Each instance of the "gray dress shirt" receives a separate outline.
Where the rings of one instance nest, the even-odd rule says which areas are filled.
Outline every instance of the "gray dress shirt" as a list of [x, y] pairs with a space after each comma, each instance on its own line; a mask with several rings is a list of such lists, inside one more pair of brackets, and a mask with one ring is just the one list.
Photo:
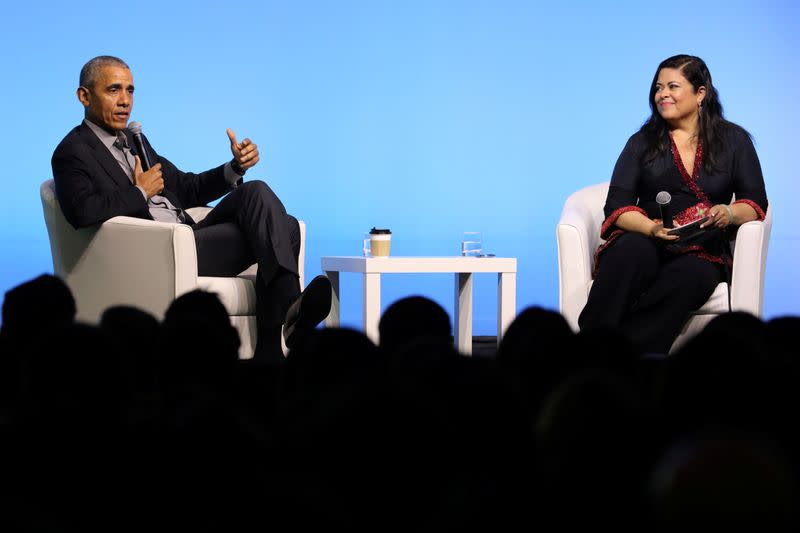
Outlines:
[[[135, 160], [130, 148], [127, 144], [127, 139], [122, 131], [118, 131], [116, 136], [84, 118], [85, 123], [108, 149], [133, 184], [134, 176]], [[183, 211], [172, 204], [167, 198], [157, 194], [148, 199], [143, 187], [137, 186], [148, 204], [149, 211], [154, 220], [165, 222], [180, 223], [185, 222], [185, 215]], [[226, 163], [224, 170], [225, 179], [235, 187], [236, 182], [242, 177], [232, 170], [230, 163]]]

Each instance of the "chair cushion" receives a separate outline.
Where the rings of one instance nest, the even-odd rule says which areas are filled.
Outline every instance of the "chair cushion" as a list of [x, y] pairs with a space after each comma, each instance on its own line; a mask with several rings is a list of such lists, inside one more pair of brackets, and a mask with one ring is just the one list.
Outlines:
[[715, 290], [706, 302], [700, 309], [696, 310], [693, 314], [697, 315], [704, 314], [721, 314], [729, 311], [729, 291], [728, 284], [724, 282], [717, 285]]
[[235, 277], [198, 277], [198, 288], [217, 294], [227, 311], [229, 315], [255, 315], [256, 309], [255, 276], [248, 274]]

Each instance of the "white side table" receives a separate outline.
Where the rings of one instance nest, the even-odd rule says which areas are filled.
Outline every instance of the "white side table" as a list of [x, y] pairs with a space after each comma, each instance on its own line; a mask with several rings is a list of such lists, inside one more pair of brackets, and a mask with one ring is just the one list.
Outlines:
[[380, 275], [386, 273], [453, 273], [455, 277], [455, 343], [461, 354], [472, 355], [472, 277], [474, 273], [496, 273], [498, 281], [498, 301], [497, 338], [499, 343], [503, 334], [516, 315], [516, 282], [517, 258], [433, 257], [321, 257], [322, 270], [330, 280], [333, 288], [331, 312], [326, 320], [327, 327], [338, 327], [340, 323], [340, 301], [339, 272], [363, 273], [363, 328], [368, 337], [377, 344], [379, 340], [378, 326], [380, 317]]

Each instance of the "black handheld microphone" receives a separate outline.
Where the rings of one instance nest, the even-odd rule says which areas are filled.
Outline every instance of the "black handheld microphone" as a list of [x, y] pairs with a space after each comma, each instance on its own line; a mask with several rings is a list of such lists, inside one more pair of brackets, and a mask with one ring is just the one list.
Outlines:
[[138, 121], [133, 121], [128, 126], [128, 131], [132, 134], [134, 141], [137, 153], [139, 155], [143, 171], [150, 170], [151, 166], [147, 153], [145, 150], [142, 135], [142, 126]]
[[660, 191], [655, 198], [659, 206], [661, 218], [663, 222], [663, 227], [669, 229], [674, 227], [670, 208], [671, 196], [667, 191]]

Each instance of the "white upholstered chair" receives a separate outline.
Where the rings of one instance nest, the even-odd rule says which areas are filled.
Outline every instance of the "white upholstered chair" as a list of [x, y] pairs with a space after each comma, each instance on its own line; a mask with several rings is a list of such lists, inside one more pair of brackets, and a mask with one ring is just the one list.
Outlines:
[[[558, 261], [559, 269], [559, 309], [574, 330], [578, 331], [578, 317], [586, 303], [592, 282], [592, 273], [595, 252], [600, 243], [600, 228], [604, 220], [603, 209], [609, 186], [607, 182], [583, 188], [575, 192], [567, 198], [557, 228]], [[757, 316], [762, 317], [764, 279], [768, 247], [772, 221], [771, 206], [767, 211], [765, 220], [749, 222], [740, 226], [733, 246], [734, 258], [731, 284], [720, 283], [708, 301], [690, 316], [672, 347], [671, 351], [675, 351], [690, 337], [702, 330], [709, 321], [719, 314], [731, 311], [745, 311]]]
[[[97, 226], [77, 230], [64, 218], [56, 197], [53, 179], [41, 184], [40, 193], [52, 254], [54, 273], [67, 283], [76, 301], [78, 320], [96, 324], [106, 308], [115, 305], [130, 305], [145, 310], [161, 320], [172, 301], [182, 294], [197, 288], [217, 293], [230, 316], [231, 322], [238, 331], [241, 339], [240, 358], [252, 357], [257, 335], [255, 308], [255, 265], [235, 277], [198, 277], [194, 234], [189, 226], [122, 216], [115, 217]], [[300, 285], [304, 287], [305, 223], [299, 220], [301, 239], [299, 262]], [[200, 207], [187, 210], [195, 221], [201, 221], [212, 208]]]

